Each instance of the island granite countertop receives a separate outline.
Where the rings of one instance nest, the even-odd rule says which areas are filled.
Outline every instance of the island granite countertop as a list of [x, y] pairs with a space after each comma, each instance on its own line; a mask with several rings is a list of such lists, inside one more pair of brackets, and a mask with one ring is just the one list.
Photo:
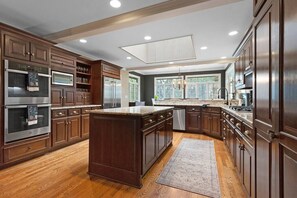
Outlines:
[[172, 107], [166, 106], [167, 107], [161, 106], [136, 106], [134, 107], [125, 107], [119, 108], [105, 109], [95, 110], [91, 110], [90, 113], [99, 114], [103, 114], [122, 115], [139, 116], [143, 116], [159, 112], [169, 110], [175, 108], [171, 106]]

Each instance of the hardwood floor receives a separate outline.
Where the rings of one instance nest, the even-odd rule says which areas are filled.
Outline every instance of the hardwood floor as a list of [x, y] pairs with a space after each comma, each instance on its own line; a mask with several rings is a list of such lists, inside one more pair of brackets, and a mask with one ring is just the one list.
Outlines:
[[168, 197], [203, 197], [203, 196], [162, 185], [155, 182], [163, 168], [174, 152], [182, 138], [191, 138], [207, 140], [214, 140], [217, 163], [220, 180], [221, 193], [222, 197], [234, 197], [239, 198], [245, 196], [242, 189], [240, 182], [236, 175], [235, 168], [223, 142], [203, 135], [180, 133], [175, 132], [173, 139], [173, 146], [168, 149], [145, 176], [143, 180], [143, 185], [142, 189], [138, 189], [115, 183], [103, 179], [95, 178], [90, 178], [87, 173], [88, 163], [88, 141], [84, 141], [68, 147], [12, 167], [0, 171], [0, 198], [20, 197], [24, 198], [28, 197], [32, 198], [37, 197], [47, 198], [48, 197], [80, 197], [84, 198], [101, 197]]

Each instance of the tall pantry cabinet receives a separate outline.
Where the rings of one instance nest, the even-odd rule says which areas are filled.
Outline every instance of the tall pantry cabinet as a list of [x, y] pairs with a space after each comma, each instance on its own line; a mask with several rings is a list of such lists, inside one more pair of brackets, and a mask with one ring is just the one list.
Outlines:
[[256, 16], [254, 27], [254, 46], [255, 52], [254, 85], [255, 89], [254, 94], [254, 128], [256, 136], [256, 184], [255, 197], [261, 198], [272, 197], [295, 197], [297, 193], [297, 41], [296, 37], [297, 33], [297, 0], [267, 0]]

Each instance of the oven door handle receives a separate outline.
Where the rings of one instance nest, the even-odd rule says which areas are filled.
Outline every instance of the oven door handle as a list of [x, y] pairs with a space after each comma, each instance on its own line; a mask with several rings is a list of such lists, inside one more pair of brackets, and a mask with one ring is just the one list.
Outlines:
[[[26, 108], [30, 105], [18, 105], [16, 106], [5, 106], [5, 108], [10, 109], [25, 108]], [[49, 107], [52, 105], [50, 104], [39, 104], [41, 105], [37, 105], [37, 107]]]
[[[16, 73], [23, 74], [28, 74], [28, 72], [26, 71], [17, 70], [11, 69], [4, 69], [8, 72]], [[52, 75], [38, 73], [38, 76], [46, 77], [50, 78], [51, 76]]]

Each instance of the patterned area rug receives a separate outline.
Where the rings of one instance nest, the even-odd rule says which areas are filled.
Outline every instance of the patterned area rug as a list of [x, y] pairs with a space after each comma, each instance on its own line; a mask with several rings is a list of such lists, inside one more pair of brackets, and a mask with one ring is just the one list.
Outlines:
[[210, 141], [184, 138], [181, 142], [177, 149], [174, 153], [158, 178], [157, 183], [177, 188], [210, 197], [220, 197], [220, 190], [214, 146], [214, 142]]

